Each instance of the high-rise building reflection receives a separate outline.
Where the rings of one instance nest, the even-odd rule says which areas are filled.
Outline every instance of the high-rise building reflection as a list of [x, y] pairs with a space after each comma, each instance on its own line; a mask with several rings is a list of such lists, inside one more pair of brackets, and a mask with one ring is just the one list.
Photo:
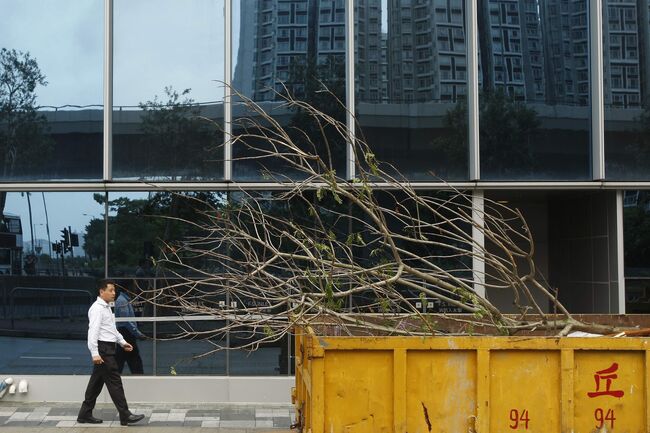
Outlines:
[[254, 101], [274, 101], [285, 89], [298, 98], [304, 96], [306, 79], [310, 79], [309, 74], [316, 75], [312, 70], [316, 66], [323, 66], [329, 62], [345, 64], [345, 0], [242, 0], [240, 4], [240, 24], [239, 44], [233, 78], [233, 87]]

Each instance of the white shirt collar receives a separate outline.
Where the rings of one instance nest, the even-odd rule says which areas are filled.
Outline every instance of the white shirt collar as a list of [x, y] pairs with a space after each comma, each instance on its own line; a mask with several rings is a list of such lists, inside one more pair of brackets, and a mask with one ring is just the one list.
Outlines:
[[108, 307], [109, 307], [109, 304], [100, 297], [98, 295], [96, 303], [97, 301], [101, 306]]

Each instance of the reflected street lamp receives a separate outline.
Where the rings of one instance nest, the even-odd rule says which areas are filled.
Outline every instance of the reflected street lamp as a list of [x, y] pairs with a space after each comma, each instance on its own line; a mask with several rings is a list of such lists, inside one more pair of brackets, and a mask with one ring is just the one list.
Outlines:
[[[35, 248], [34, 243], [35, 243], [33, 226], [32, 213], [30, 197], [31, 192], [26, 192], [27, 201], [28, 205], [29, 221], [30, 230], [31, 238], [31, 251], [33, 255], [34, 253]], [[21, 195], [23, 194], [22, 192]]]
[[42, 197], [45, 214], [46, 220], [46, 230], [48, 239], [49, 255], [51, 258], [52, 256], [52, 245], [50, 237], [49, 222], [48, 214], [47, 209], [44, 192], [42, 192]]
[[[41, 223], [36, 223], [34, 224], [33, 225], [33, 232], [37, 237], [36, 226], [45, 226], [45, 224]], [[33, 252], [35, 249], [36, 253], [40, 254], [42, 250], [42, 248], [39, 244], [39, 246], [33, 248]], [[50, 252], [51, 250], [51, 245], [50, 247]], [[50, 256], [51, 258], [51, 253]], [[34, 240], [33, 242], [35, 242]]]

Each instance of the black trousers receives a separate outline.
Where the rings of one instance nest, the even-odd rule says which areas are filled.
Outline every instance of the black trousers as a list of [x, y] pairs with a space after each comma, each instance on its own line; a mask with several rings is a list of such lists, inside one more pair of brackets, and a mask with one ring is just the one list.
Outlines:
[[125, 340], [133, 346], [133, 350], [129, 352], [124, 351], [121, 347], [117, 348], [116, 356], [119, 373], [122, 374], [126, 362], [128, 364], [131, 374], [144, 374], [143, 364], [137, 343], [137, 339], [127, 328], [121, 327], [117, 329], [121, 333]]
[[96, 403], [96, 401], [105, 383], [112, 400], [119, 412], [120, 420], [126, 420], [130, 414], [115, 356], [117, 343], [98, 341], [99, 354], [105, 362], [102, 364], [95, 364], [85, 394], [85, 398], [78, 415], [79, 418], [87, 418], [91, 416]]

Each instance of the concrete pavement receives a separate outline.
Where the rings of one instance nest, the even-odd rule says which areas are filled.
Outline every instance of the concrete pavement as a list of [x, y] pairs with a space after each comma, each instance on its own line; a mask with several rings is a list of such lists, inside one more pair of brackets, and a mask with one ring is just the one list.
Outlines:
[[139, 423], [126, 427], [120, 426], [118, 415], [112, 404], [98, 404], [93, 413], [95, 417], [101, 418], [104, 422], [97, 425], [79, 424], [75, 421], [80, 404], [66, 403], [30, 403], [18, 404], [14, 402], [0, 402], [0, 433], [17, 432], [96, 432], [100, 429], [108, 428], [112, 431], [121, 431], [125, 429], [132, 432], [136, 429], [141, 432], [195, 432], [262, 433], [267, 432], [280, 433], [289, 431], [289, 426], [296, 420], [291, 405], [201, 404], [176, 404], [170, 405], [132, 404], [130, 408], [133, 413], [141, 413], [145, 415], [145, 419]]
[[[145, 433], [173, 433], [177, 432], [188, 433], [280, 433], [295, 433], [297, 430], [281, 429], [273, 429], [253, 428], [249, 429], [229, 428], [218, 428], [184, 427], [180, 428], [176, 427], [167, 427], [135, 426], [125, 427], [111, 427], [111, 432]], [[0, 426], [1, 433], [57, 433], [61, 432], [74, 433], [97, 433], [99, 428], [87, 427], [75, 427], [63, 428], [41, 427], [12, 427]]]
[[[180, 428], [176, 427], [152, 427], [146, 426], [111, 427], [111, 432], [145, 433], [173, 433], [177, 432], [188, 433], [279, 433], [295, 433], [295, 430], [283, 429], [261, 429], [253, 428], [249, 429], [227, 428], [217, 428], [185, 427]], [[85, 427], [54, 428], [50, 427], [12, 427], [0, 426], [1, 433], [57, 433], [61, 432], [74, 433], [97, 433], [99, 428]]]

